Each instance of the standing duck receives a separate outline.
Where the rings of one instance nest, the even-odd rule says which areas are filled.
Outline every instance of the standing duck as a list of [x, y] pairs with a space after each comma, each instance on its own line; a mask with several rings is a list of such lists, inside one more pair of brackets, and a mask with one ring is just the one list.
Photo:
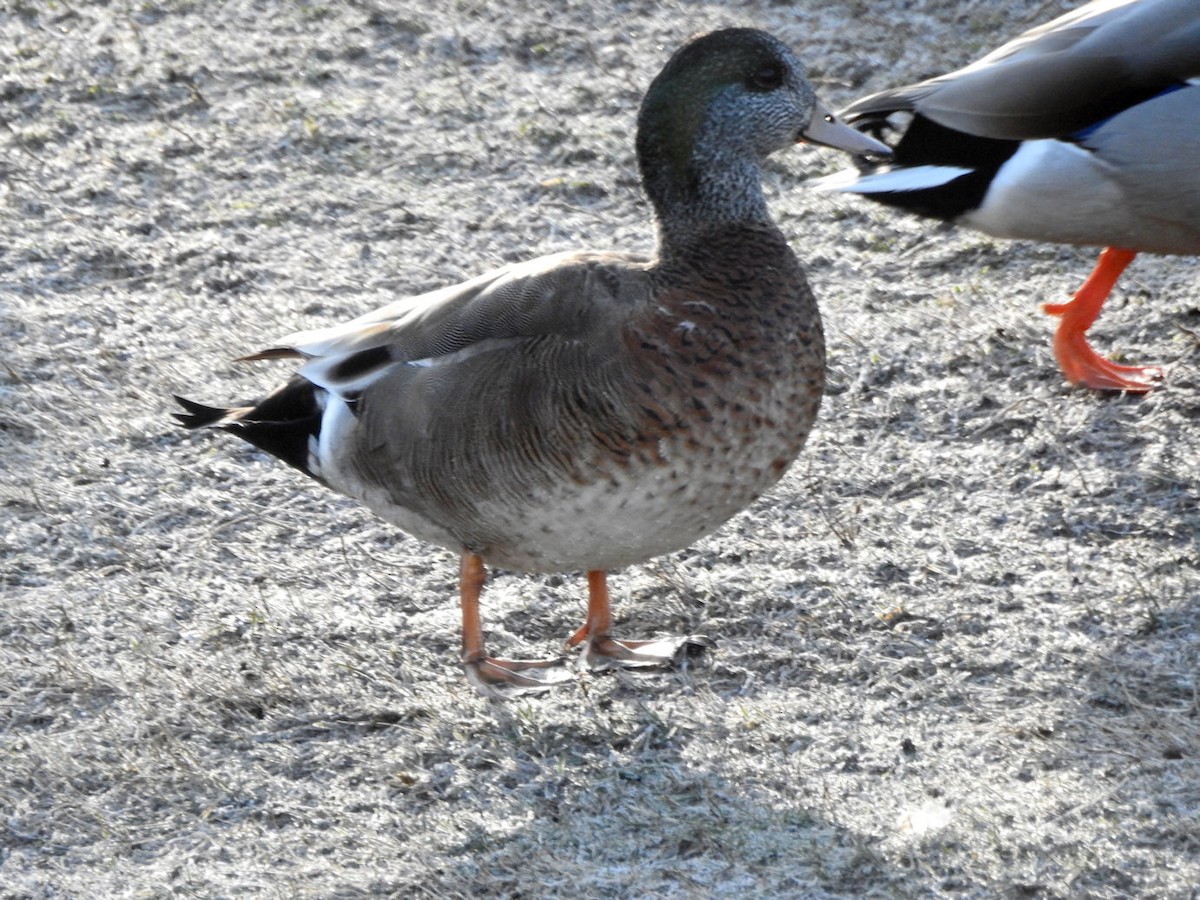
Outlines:
[[890, 127], [888, 117], [900, 112], [912, 115], [889, 164], [868, 162], [822, 181], [822, 188], [856, 193], [919, 214], [964, 224], [995, 236], [1105, 247], [1095, 268], [1069, 302], [1045, 304], [1044, 311], [1061, 318], [1054, 340], [1054, 352], [1067, 381], [1097, 389], [1146, 392], [1163, 376], [1158, 366], [1120, 366], [1094, 352], [1085, 336], [1119, 276], [1138, 252], [1200, 255], [1200, 3], [1195, 0], [1096, 0], [1013, 40], [969, 66], [946, 75], [862, 98], [839, 113], [847, 121], [876, 134]]
[[730, 29], [699, 36], [677, 51], [649, 87], [639, 113], [636, 148], [642, 179], [658, 221], [658, 253], [652, 260], [614, 252], [567, 252], [495, 270], [462, 284], [398, 301], [344, 325], [294, 334], [248, 360], [296, 358], [303, 362], [290, 380], [251, 408], [212, 408], [181, 399], [183, 425], [229, 430], [420, 538], [461, 554], [462, 659], [471, 682], [494, 696], [543, 689], [572, 677], [561, 659], [511, 660], [486, 655], [479, 606], [486, 564], [526, 572], [587, 572], [587, 620], [570, 638], [592, 667], [665, 665], [697, 637], [621, 641], [612, 636], [606, 572], [682, 548], [710, 533], [774, 484], [797, 456], [817, 416], [825, 370], [821, 318], [800, 264], [767, 210], [759, 170], [767, 155], [806, 140], [858, 153], [888, 152], [882, 144], [834, 120], [816, 98], [794, 55], [781, 42], [758, 30]]

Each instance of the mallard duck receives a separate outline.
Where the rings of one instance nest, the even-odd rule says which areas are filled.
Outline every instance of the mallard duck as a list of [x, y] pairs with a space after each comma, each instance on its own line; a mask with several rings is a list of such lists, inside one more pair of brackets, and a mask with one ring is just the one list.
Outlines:
[[897, 112], [912, 114], [888, 165], [869, 162], [821, 181], [820, 188], [857, 193], [916, 213], [967, 225], [995, 236], [1105, 247], [1095, 268], [1069, 302], [1045, 304], [1045, 311], [1060, 318], [1053, 350], [1068, 381], [1098, 389], [1146, 392], [1163, 377], [1159, 366], [1120, 366], [1095, 353], [1085, 337], [1119, 276], [1137, 253], [1200, 254], [1200, 4], [1194, 0], [1097, 0], [1014, 39], [973, 64], [946, 75], [862, 98], [838, 113], [843, 119], [877, 135], [891, 127], [888, 118]]
[[636, 641], [613, 638], [605, 573], [682, 548], [711, 532], [777, 482], [799, 452], [817, 416], [825, 370], [821, 319], [800, 264], [769, 214], [759, 179], [767, 155], [806, 140], [858, 153], [888, 152], [882, 144], [836, 121], [817, 100], [793, 53], [760, 30], [728, 29], [697, 37], [677, 51], [648, 88], [638, 116], [636, 148], [643, 183], [656, 215], [659, 247], [653, 260], [615, 252], [567, 252], [500, 268], [464, 283], [398, 301], [343, 325], [297, 333], [245, 360], [296, 358], [303, 362], [290, 380], [251, 408], [215, 408], [181, 399], [183, 425], [228, 430], [418, 537], [461, 554], [462, 659], [470, 680], [485, 693], [502, 695], [550, 687], [572, 676], [561, 659], [497, 659], [486, 654], [479, 607], [486, 565], [525, 572], [587, 572], [587, 620], [567, 641], [583, 645], [591, 667], [663, 665], [705, 639], [693, 636]]

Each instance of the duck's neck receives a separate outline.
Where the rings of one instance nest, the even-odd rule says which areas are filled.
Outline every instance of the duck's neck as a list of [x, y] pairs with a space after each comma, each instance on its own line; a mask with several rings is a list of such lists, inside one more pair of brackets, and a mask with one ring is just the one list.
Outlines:
[[742, 148], [722, 144], [718, 141], [703, 142], [685, 156], [674, 147], [660, 146], [651, 138], [639, 142], [639, 159], [645, 188], [655, 210], [659, 227], [660, 255], [667, 255], [682, 244], [694, 245], [705, 240], [705, 235], [745, 227], [755, 230], [774, 227], [761, 186], [761, 168], [756, 156]]

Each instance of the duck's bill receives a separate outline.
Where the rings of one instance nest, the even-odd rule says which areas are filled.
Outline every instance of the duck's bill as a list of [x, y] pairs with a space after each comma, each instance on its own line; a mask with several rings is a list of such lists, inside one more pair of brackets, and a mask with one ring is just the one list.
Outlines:
[[857, 155], [867, 155], [877, 157], [890, 158], [893, 152], [887, 145], [853, 128], [838, 121], [834, 115], [821, 105], [818, 105], [809, 124], [799, 135], [798, 142], [808, 142], [842, 150]]

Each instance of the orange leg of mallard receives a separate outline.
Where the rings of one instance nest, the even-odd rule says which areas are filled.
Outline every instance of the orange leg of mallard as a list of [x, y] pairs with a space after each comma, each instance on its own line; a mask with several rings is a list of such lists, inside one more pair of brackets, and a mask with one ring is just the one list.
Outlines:
[[695, 635], [636, 641], [616, 640], [610, 636], [611, 610], [605, 572], [592, 570], [587, 573], [589, 595], [586, 621], [567, 641], [567, 647], [573, 647], [586, 640], [585, 659], [591, 669], [661, 666], [673, 663], [686, 653], [711, 648], [715, 643], [703, 636]]
[[514, 660], [488, 657], [485, 653], [479, 602], [486, 575], [482, 557], [472, 553], [463, 553], [460, 570], [460, 593], [462, 613], [462, 638], [463, 662], [468, 678], [477, 689], [490, 696], [507, 697], [529, 692], [541, 692], [573, 678], [563, 658], [549, 660]]
[[1087, 342], [1086, 333], [1096, 319], [1119, 276], [1137, 254], [1133, 251], [1110, 247], [1104, 249], [1095, 268], [1069, 302], [1044, 304], [1042, 309], [1050, 315], [1062, 317], [1053, 341], [1054, 352], [1064, 376], [1071, 383], [1101, 390], [1115, 390], [1142, 393], [1152, 390], [1163, 376], [1163, 370], [1156, 366], [1122, 366], [1108, 360], [1096, 353]]

